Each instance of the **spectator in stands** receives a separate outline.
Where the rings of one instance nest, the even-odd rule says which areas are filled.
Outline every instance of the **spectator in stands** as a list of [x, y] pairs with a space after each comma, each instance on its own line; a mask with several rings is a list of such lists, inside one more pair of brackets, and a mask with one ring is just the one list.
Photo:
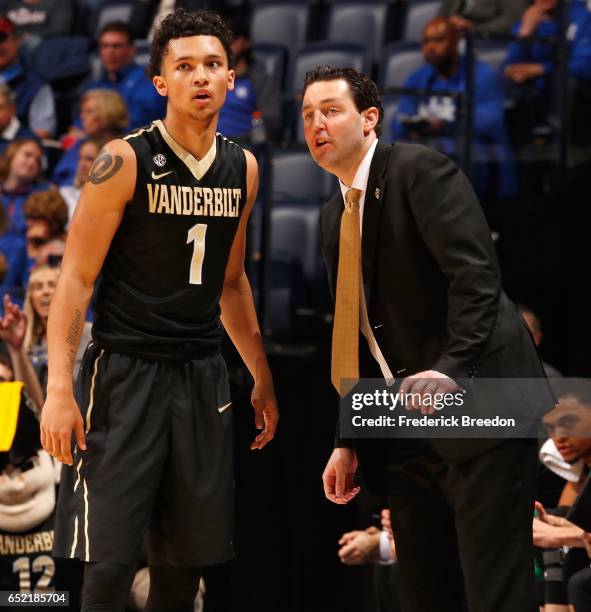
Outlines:
[[18, 34], [28, 39], [33, 37], [37, 41], [44, 37], [59, 36], [68, 36], [71, 32], [73, 23], [75, 4], [70, 0], [36, 0], [32, 2], [28, 0], [2, 0], [2, 11], [15, 25]]
[[8, 220], [8, 232], [15, 232], [24, 236], [26, 232], [26, 224], [23, 209], [25, 201], [33, 192], [45, 190], [49, 187], [49, 183], [42, 178], [42, 149], [36, 140], [28, 139], [14, 140], [8, 147], [3, 157], [0, 158], [0, 195], [5, 214]]
[[549, 78], [553, 72], [555, 47], [551, 42], [529, 41], [531, 36], [549, 38], [560, 35], [560, 27], [555, 14], [557, 0], [536, 0], [526, 10], [520, 20], [513, 26], [512, 33], [516, 40], [510, 44], [507, 56], [503, 64], [503, 70], [507, 83], [507, 95], [512, 102], [509, 120], [514, 141], [518, 144], [527, 143], [535, 134], [535, 128], [542, 125], [547, 125], [547, 117], [549, 109]]
[[[510, 198], [516, 194], [516, 182], [509, 144], [504, 124], [504, 92], [501, 80], [493, 69], [483, 62], [476, 61], [474, 66], [475, 78], [474, 124], [475, 158], [486, 160], [475, 165], [474, 183], [481, 201], [485, 206], [497, 198]], [[407, 77], [404, 87], [412, 89], [440, 90], [466, 92], [466, 60], [460, 56], [458, 49], [458, 36], [449, 19], [435, 18], [426, 25], [423, 34], [422, 50], [426, 64]], [[456, 152], [455, 137], [459, 134], [458, 109], [453, 98], [434, 95], [427, 99], [405, 94], [400, 99], [391, 127], [394, 139], [438, 138], [437, 145], [446, 153], [452, 155]], [[487, 159], [496, 159], [498, 166], [498, 180], [494, 180], [486, 162]]]
[[[543, 339], [543, 332], [540, 318], [533, 310], [519, 303], [517, 306], [533, 337], [536, 347], [540, 346]], [[562, 373], [553, 366], [547, 363], [542, 360], [542, 362], [546, 375], [550, 378], [562, 377]]]
[[78, 151], [78, 163], [75, 176], [72, 184], [60, 186], [60, 192], [68, 207], [68, 218], [71, 219], [78, 202], [82, 188], [88, 179], [88, 175], [93, 163], [105, 141], [101, 139], [91, 138], [82, 142]]
[[241, 138], [249, 138], [251, 132], [253, 112], [257, 111], [261, 113], [266, 136], [270, 141], [277, 141], [281, 139], [282, 123], [282, 103], [281, 94], [276, 84], [266, 73], [263, 67], [255, 63], [253, 55], [249, 29], [248, 25], [242, 20], [237, 20], [233, 26], [235, 38], [230, 46], [235, 59], [234, 69], [236, 76], [233, 90], [228, 92], [225, 103], [220, 112], [218, 124], [218, 131], [228, 137]]
[[538, 91], [546, 90], [547, 78], [553, 70], [554, 59], [553, 46], [550, 41], [546, 42], [539, 41], [527, 42], [530, 37], [552, 38], [558, 36], [560, 31], [555, 12], [557, 0], [534, 0], [533, 4], [528, 7], [518, 22], [513, 27], [511, 34], [517, 39], [510, 44], [506, 58], [503, 64], [505, 76], [519, 86], [529, 83]]
[[103, 89], [112, 89], [121, 95], [125, 102], [129, 115], [129, 129], [134, 129], [148, 124], [153, 120], [163, 117], [166, 109], [166, 98], [159, 95], [151, 81], [147, 76], [145, 68], [140, 66], [134, 62], [135, 51], [133, 34], [129, 26], [121, 22], [107, 23], [102, 29], [99, 38], [99, 48], [102, 70], [100, 77], [88, 85], [84, 90]]
[[529, 0], [443, 0], [441, 6], [439, 14], [443, 17], [448, 17], [453, 26], [461, 33], [471, 30], [477, 33], [486, 33], [496, 35], [506, 35], [510, 33], [511, 28], [523, 13], [529, 4]]
[[3, 314], [2, 303], [2, 297], [7, 293], [14, 295], [15, 291], [15, 287], [22, 287], [26, 276], [27, 265], [26, 246], [26, 242], [23, 236], [16, 233], [7, 232], [8, 222], [3, 206], [0, 206], [0, 257], [4, 259], [5, 270], [0, 279], [0, 314]]
[[34, 134], [25, 126], [21, 123], [16, 115], [16, 97], [8, 85], [4, 83], [0, 83], [0, 156], [4, 153], [9, 143], [15, 140], [24, 138], [33, 139], [35, 138]]
[[55, 132], [57, 123], [54, 96], [50, 86], [37, 74], [23, 64], [19, 57], [19, 40], [13, 23], [5, 17], [0, 16], [0, 80], [8, 84], [16, 96], [17, 118], [40, 138], [50, 138]]
[[27, 322], [24, 314], [20, 307], [12, 302], [8, 296], [4, 296], [3, 300], [4, 314], [0, 319], [0, 341], [4, 342], [8, 352], [13, 378], [24, 383], [28, 396], [40, 411], [43, 404], [43, 396], [39, 380], [27, 352], [24, 347], [24, 341]]
[[56, 183], [61, 186], [73, 183], [77, 170], [79, 150], [83, 141], [90, 138], [107, 141], [121, 136], [129, 123], [129, 117], [124, 100], [117, 92], [107, 89], [96, 89], [88, 91], [81, 99], [81, 115], [82, 130], [75, 129], [69, 134], [78, 139], [75, 145], [66, 151], [54, 169], [53, 178]]
[[38, 264], [38, 259], [42, 247], [52, 240], [56, 239], [63, 240], [66, 234], [66, 228], [68, 221], [68, 206], [55, 186], [48, 190], [32, 194], [25, 203], [24, 210], [26, 221], [27, 254], [31, 267]]
[[[31, 273], [27, 293], [25, 298], [24, 309], [27, 321], [27, 327], [24, 342], [24, 346], [30, 357], [42, 387], [45, 396], [47, 381], [47, 364], [48, 360], [47, 347], [47, 324], [50, 305], [53, 297], [59, 274], [59, 268], [55, 266], [44, 265], [34, 269]], [[74, 374], [77, 374], [82, 357], [90, 340], [90, 333], [91, 323], [84, 323], [80, 345], [76, 356]]]

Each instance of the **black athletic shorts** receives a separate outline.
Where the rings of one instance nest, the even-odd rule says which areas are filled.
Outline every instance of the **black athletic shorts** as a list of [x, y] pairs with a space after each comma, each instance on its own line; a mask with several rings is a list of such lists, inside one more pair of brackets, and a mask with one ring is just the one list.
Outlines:
[[76, 396], [84, 421], [87, 451], [75, 450], [73, 467], [63, 466], [58, 500], [53, 553], [56, 557], [77, 557], [84, 561], [136, 564], [145, 544], [151, 565], [201, 566], [224, 562], [233, 556], [232, 534], [233, 520], [233, 467], [232, 412], [226, 365], [220, 354], [187, 362], [156, 361], [108, 351], [91, 342], [84, 357], [76, 388]]

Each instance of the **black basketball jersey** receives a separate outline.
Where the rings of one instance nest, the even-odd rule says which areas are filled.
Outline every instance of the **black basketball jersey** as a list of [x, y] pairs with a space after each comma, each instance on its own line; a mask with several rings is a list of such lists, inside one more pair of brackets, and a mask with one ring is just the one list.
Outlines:
[[212, 149], [199, 161], [172, 138], [161, 121], [155, 121], [150, 126], [137, 130], [124, 138], [134, 149], [137, 160], [137, 179], [133, 197], [127, 206], [106, 258], [97, 292], [93, 337], [97, 343], [111, 350], [158, 358], [192, 359], [217, 351], [222, 337], [219, 303], [229, 254], [246, 200], [246, 157], [241, 147], [217, 133]]

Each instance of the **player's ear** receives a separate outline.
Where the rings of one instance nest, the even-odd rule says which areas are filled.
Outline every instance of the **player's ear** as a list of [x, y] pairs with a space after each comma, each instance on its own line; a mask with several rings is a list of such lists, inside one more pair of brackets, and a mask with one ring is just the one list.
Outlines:
[[160, 75], [155, 75], [152, 80], [155, 87], [160, 96], [166, 97], [168, 95], [166, 83], [164, 78]]
[[230, 91], [234, 89], [235, 77], [235, 71], [231, 68], [228, 72], [227, 89]]

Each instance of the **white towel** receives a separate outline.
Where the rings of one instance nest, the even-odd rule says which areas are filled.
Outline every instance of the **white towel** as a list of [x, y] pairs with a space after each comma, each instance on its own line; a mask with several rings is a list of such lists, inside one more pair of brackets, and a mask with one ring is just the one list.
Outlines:
[[561, 455], [552, 439], [548, 439], [543, 445], [539, 452], [540, 461], [549, 469], [564, 479], [573, 482], [578, 482], [582, 473], [584, 465], [584, 461], [580, 460], [573, 463], [566, 462]]

